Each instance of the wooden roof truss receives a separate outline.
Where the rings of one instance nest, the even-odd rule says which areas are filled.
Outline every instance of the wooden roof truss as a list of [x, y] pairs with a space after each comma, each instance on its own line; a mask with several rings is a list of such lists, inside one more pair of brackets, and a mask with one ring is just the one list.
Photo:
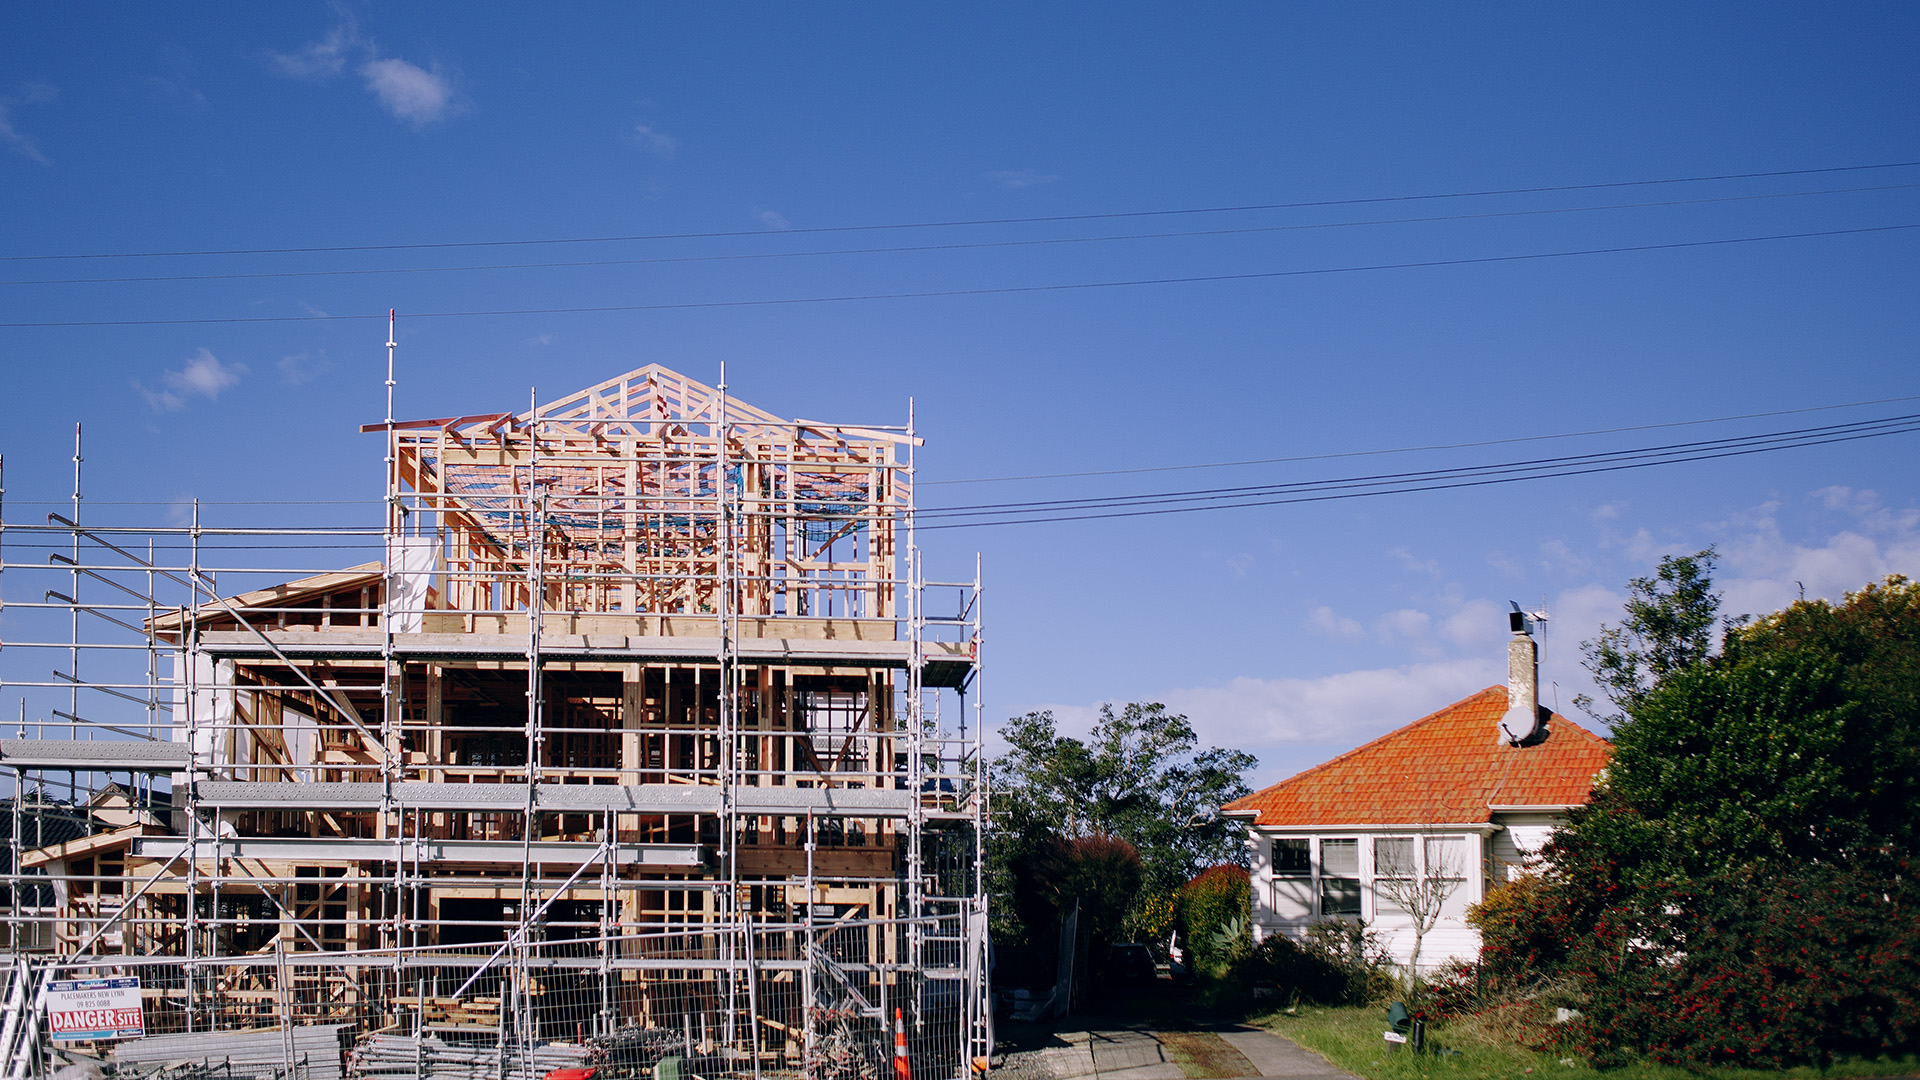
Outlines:
[[731, 552], [727, 576], [737, 590], [735, 611], [755, 616], [893, 617], [896, 530], [913, 507], [908, 460], [903, 448], [920, 440], [886, 429], [782, 419], [659, 365], [649, 365], [529, 411], [393, 424], [392, 527], [396, 534], [421, 528], [411, 513], [430, 515], [446, 543], [443, 599], [450, 609], [474, 612], [525, 609], [532, 566], [539, 564], [549, 611], [708, 614], [717, 608], [723, 488]]

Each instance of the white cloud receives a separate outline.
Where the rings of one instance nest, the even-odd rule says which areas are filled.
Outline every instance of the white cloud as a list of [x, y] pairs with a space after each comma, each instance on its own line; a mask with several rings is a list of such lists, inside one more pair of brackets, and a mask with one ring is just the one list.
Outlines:
[[207, 349], [201, 348], [178, 370], [162, 372], [160, 389], [149, 388], [137, 381], [133, 385], [155, 411], [176, 411], [184, 407], [193, 397], [204, 397], [210, 401], [216, 400], [221, 391], [236, 385], [249, 370], [243, 363], [224, 364]]
[[[1722, 594], [1721, 611], [1729, 616], [1760, 615], [1779, 610], [1802, 596], [1839, 602], [1846, 593], [1895, 573], [1920, 578], [1920, 510], [1888, 507], [1876, 492], [1831, 486], [1809, 493], [1811, 504], [1843, 518], [1821, 531], [1794, 540], [1783, 534], [1779, 519], [1781, 504], [1769, 501], [1703, 531], [1716, 541], [1721, 560], [1714, 582]], [[1581, 667], [1580, 642], [1595, 639], [1602, 624], [1619, 625], [1626, 596], [1623, 588], [1592, 584], [1562, 590], [1549, 605], [1552, 616], [1542, 640], [1542, 679], [1560, 682], [1560, 710], [1568, 711], [1575, 693], [1595, 693], [1589, 674]], [[1624, 552], [1628, 566], [1618, 580], [1649, 574], [1662, 556], [1699, 550], [1709, 540], [1658, 541], [1645, 529], [1633, 533]]]
[[1336, 638], [1356, 638], [1366, 631], [1359, 628], [1359, 621], [1335, 614], [1334, 610], [1323, 603], [1308, 613], [1308, 628]]
[[15, 94], [0, 98], [0, 141], [22, 157], [43, 165], [51, 164], [51, 160], [40, 148], [37, 140], [19, 129], [14, 120], [14, 109], [20, 105], [48, 103], [58, 95], [55, 88], [45, 84], [28, 84]]
[[1440, 576], [1440, 568], [1437, 560], [1429, 559], [1423, 560], [1415, 558], [1407, 547], [1399, 546], [1388, 550], [1387, 554], [1398, 562], [1407, 570], [1435, 577]]
[[1338, 673], [1316, 678], [1236, 678], [1222, 686], [1171, 690], [1163, 697], [1166, 705], [1190, 718], [1203, 745], [1245, 749], [1263, 759], [1258, 778], [1250, 777], [1249, 783], [1269, 783], [1401, 726], [1487, 686], [1504, 682], [1504, 662], [1486, 656]]
[[455, 107], [453, 84], [445, 75], [395, 57], [383, 57], [373, 42], [361, 34], [352, 15], [340, 10], [341, 21], [322, 38], [292, 53], [269, 53], [274, 66], [286, 76], [324, 83], [342, 74], [354, 61], [367, 89], [392, 116], [420, 128], [448, 117]]
[[671, 158], [677, 150], [678, 140], [652, 124], [641, 122], [634, 125], [632, 136], [634, 140], [641, 148], [662, 158]]
[[1442, 623], [1440, 632], [1443, 637], [1457, 647], [1477, 652], [1492, 652], [1507, 632], [1506, 605], [1483, 599], [1473, 599], [1465, 602]]
[[282, 73], [295, 78], [322, 80], [337, 75], [344, 69], [350, 54], [368, 48], [358, 34], [357, 27], [351, 17], [347, 17], [323, 38], [289, 54], [270, 53], [272, 60]]
[[1676, 541], [1656, 539], [1648, 529], [1643, 527], [1636, 530], [1625, 542], [1622, 549], [1623, 553], [1629, 561], [1651, 567], [1663, 556], [1677, 550]]
[[284, 356], [276, 362], [275, 366], [283, 382], [290, 385], [303, 385], [311, 381], [321, 373], [331, 367], [330, 363], [323, 357], [308, 351]]
[[1573, 573], [1585, 571], [1590, 566], [1590, 560], [1576, 553], [1565, 540], [1556, 538], [1544, 542], [1539, 546], [1546, 566], [1562, 573]]
[[1052, 174], [1042, 174], [1032, 169], [991, 171], [983, 174], [983, 178], [1003, 188], [1014, 190], [1057, 182], [1062, 177]]
[[1829, 510], [1847, 513], [1855, 518], [1863, 527], [1877, 531], [1896, 531], [1920, 528], [1920, 507], [1896, 511], [1886, 506], [1877, 493], [1869, 489], [1858, 489], [1842, 486], [1831, 486], [1811, 493]]
[[770, 229], [783, 230], [790, 228], [790, 223], [784, 216], [777, 212], [769, 210], [763, 210], [754, 214], [755, 219]]
[[[1157, 700], [1191, 720], [1202, 747], [1240, 748], [1256, 755], [1261, 764], [1245, 779], [1258, 789], [1437, 710], [1487, 686], [1504, 683], [1504, 663], [1478, 658], [1340, 673], [1318, 678], [1236, 678], [1221, 686], [1168, 690], [1164, 695], [1137, 697], [1141, 702]], [[1099, 717], [1098, 704], [1086, 705], [1019, 705], [1016, 712], [1051, 710], [1060, 734], [1084, 738]], [[989, 754], [1005, 752], [996, 730], [989, 737]]]
[[1840, 602], [1846, 593], [1895, 573], [1920, 578], [1920, 532], [1910, 522], [1896, 521], [1884, 529], [1842, 529], [1816, 545], [1784, 541], [1776, 530], [1760, 531], [1723, 546], [1722, 610], [1731, 615], [1770, 613], [1792, 603], [1803, 593], [1808, 598]]
[[395, 117], [419, 127], [443, 119], [448, 113], [452, 100], [452, 86], [445, 77], [396, 58], [370, 60], [359, 68], [368, 88]]
[[[1247, 782], [1259, 788], [1310, 767], [1483, 688], [1505, 683], [1508, 598], [1530, 609], [1541, 601], [1518, 596], [1472, 597], [1450, 584], [1424, 610], [1410, 606], [1373, 618], [1367, 626], [1325, 604], [1310, 608], [1304, 626], [1319, 635], [1358, 642], [1367, 640], [1410, 643], [1409, 661], [1313, 677], [1233, 678], [1221, 685], [1170, 689], [1135, 696], [1137, 700], [1158, 700], [1191, 719], [1203, 745], [1247, 749], [1262, 760]], [[1761, 504], [1730, 521], [1685, 528], [1717, 541], [1722, 560], [1716, 578], [1729, 614], [1772, 612], [1794, 601], [1804, 583], [1806, 597], [1834, 599], [1894, 572], [1920, 579], [1920, 509], [1890, 506], [1873, 491], [1836, 487], [1811, 492], [1784, 516], [1778, 503]], [[1580, 644], [1622, 618], [1626, 577], [1651, 573], [1660, 556], [1703, 548], [1708, 539], [1677, 539], [1681, 532], [1638, 530], [1618, 541], [1568, 542], [1563, 563], [1586, 562], [1585, 575], [1603, 580], [1569, 585], [1545, 601], [1550, 618], [1539, 633], [1543, 703], [1604, 735], [1605, 730], [1573, 707], [1577, 693], [1598, 694], [1582, 664]], [[1083, 735], [1097, 714], [1095, 705], [1053, 706], [1063, 732]], [[1824, 526], [1795, 537], [1783, 535], [1779, 518], [1795, 520], [1802, 509], [1833, 515]]]
[[1357, 620], [1337, 615], [1331, 607], [1323, 605], [1315, 608], [1310, 612], [1307, 622], [1309, 628], [1330, 636], [1351, 638], [1360, 636], [1363, 632], [1362, 626]]
[[1583, 664], [1580, 643], [1597, 637], [1602, 624], [1619, 624], [1626, 598], [1624, 593], [1598, 584], [1588, 584], [1561, 591], [1549, 602], [1547, 608], [1550, 618], [1536, 634], [1540, 646], [1541, 694], [1543, 703], [1584, 723], [1590, 722], [1573, 707], [1573, 698], [1581, 693], [1600, 696]]
[[1485, 556], [1485, 560], [1490, 567], [1508, 577], [1519, 577], [1525, 575], [1525, 569], [1520, 563], [1504, 552], [1492, 551]]
[[1376, 624], [1381, 635], [1387, 639], [1400, 638], [1417, 642], [1425, 639], [1430, 631], [1432, 618], [1427, 612], [1411, 608], [1405, 608], [1388, 613], [1381, 617]]

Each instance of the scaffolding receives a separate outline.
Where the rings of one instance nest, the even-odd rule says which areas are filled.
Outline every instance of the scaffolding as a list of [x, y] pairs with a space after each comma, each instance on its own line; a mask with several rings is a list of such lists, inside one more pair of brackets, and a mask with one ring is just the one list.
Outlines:
[[382, 521], [367, 527], [216, 524], [196, 502], [177, 525], [117, 521], [82, 502], [80, 429], [75, 430], [72, 505], [39, 521], [9, 518], [0, 458], [0, 697], [20, 699], [16, 737], [0, 739], [0, 779], [11, 783], [5, 905], [7, 1052], [21, 1062], [48, 1051], [45, 997], [55, 980], [138, 976], [147, 1036], [281, 1029], [291, 1077], [298, 1030], [331, 1024], [359, 1039], [354, 1075], [540, 1076], [564, 1046], [613, 1075], [876, 1077], [892, 1070], [894, 1028], [904, 1030], [918, 1076], [966, 1078], [990, 1057], [978, 560], [971, 581], [929, 581], [914, 539], [914, 424], [888, 427], [779, 418], [656, 364], [521, 412], [395, 421], [390, 339], [387, 420], [361, 429], [385, 440]]

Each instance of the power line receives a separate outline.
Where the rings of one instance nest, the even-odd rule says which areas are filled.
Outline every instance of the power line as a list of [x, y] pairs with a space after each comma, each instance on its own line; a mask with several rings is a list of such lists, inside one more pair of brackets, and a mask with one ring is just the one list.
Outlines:
[[1734, 446], [1757, 445], [1905, 424], [1920, 424], [1920, 413], [1900, 416], [1665, 445], [1540, 458], [1489, 465], [1472, 465], [1331, 479], [1123, 495], [976, 504], [921, 510], [922, 515], [938, 516], [962, 513], [1018, 513], [1034, 507], [1078, 508], [1121, 505], [1137, 502], [1166, 502], [1245, 497], [1324, 486], [1369, 483], [1393, 483], [1437, 477], [1477, 474], [1485, 471], [1557, 467], [1564, 464], [1683, 453]]
[[[642, 312], [646, 311], [732, 309], [838, 303], [1030, 294], [1168, 285], [1264, 280], [1397, 270], [1508, 263], [1598, 255], [1688, 249], [1800, 239], [1897, 232], [1920, 228], [1920, 223], [1903, 224], [1641, 245], [1630, 245], [1536, 253], [1289, 270], [1036, 285], [745, 300], [672, 302], [647, 304], [425, 312], [409, 313], [415, 319]], [[387, 318], [386, 312], [350, 315], [264, 316], [174, 319], [74, 320], [0, 323], [2, 329], [130, 326], [207, 325], [366, 321]]]
[[1715, 197], [1522, 210], [1245, 227], [1012, 240], [638, 258], [408, 267], [386, 267], [232, 273], [0, 280], [0, 286], [36, 286], [155, 283], [375, 276], [541, 269], [568, 269], [731, 262], [883, 254], [904, 254], [1266, 234], [1411, 224], [1428, 224], [1720, 204], [1803, 197], [1920, 189], [1920, 184], [1897, 184]]
[[[1127, 518], [1314, 503], [1458, 489], [1667, 466], [1920, 432], [1920, 413], [1847, 425], [1592, 455], [1579, 455], [1456, 469], [1320, 480], [1272, 486], [1234, 496], [1205, 492], [1179, 492], [1101, 500], [1067, 500], [918, 511], [921, 518], [957, 517], [915, 524], [921, 531]], [[320, 544], [201, 544], [201, 550], [372, 550], [364, 545]], [[54, 548], [59, 545], [29, 540], [12, 544], [21, 548]], [[994, 513], [1035, 515], [988, 518], [978, 510], [990, 510]], [[158, 546], [156, 550], [187, 550], [176, 544]], [[242, 574], [246, 568], [229, 568], [221, 572]]]
[[[1920, 394], [1663, 422], [1450, 443], [1430, 444], [1216, 462], [940, 480], [918, 479], [915, 487], [1147, 474], [1270, 464], [1284, 464], [1478, 448], [1707, 425], [1918, 401]], [[194, 503], [203, 507], [242, 506], [377, 506], [386, 504], [380, 499], [226, 500], [194, 499]], [[114, 507], [178, 506], [185, 500], [89, 500], [87, 505], [97, 508]], [[41, 500], [13, 499], [8, 504], [19, 506], [68, 506], [70, 499]], [[1025, 503], [981, 504], [988, 506], [1017, 506]], [[1765, 433], [1741, 438], [1767, 438], [1773, 435]], [[965, 508], [929, 508], [928, 512]], [[1859, 421], [1869, 425], [1883, 421]]]
[[1215, 462], [1143, 467], [940, 480], [917, 479], [918, 487], [1130, 475], [1328, 460], [1474, 448], [1684, 427], [1835, 410], [1920, 400], [1920, 394], [1882, 399], [1696, 419], [1477, 441]]
[[1026, 503], [989, 504], [919, 511], [919, 517], [936, 519], [916, 526], [924, 530], [1136, 517], [1317, 502], [1474, 487], [1703, 461], [1920, 432], [1920, 413], [1849, 424], [1588, 455], [1574, 455], [1492, 465], [1330, 479], [1235, 489], [1217, 489], [1095, 499], [1041, 500]]
[[[1139, 517], [1322, 502], [1467, 488], [1674, 465], [1908, 434], [1920, 433], [1920, 412], [1866, 420], [1679, 443], [1467, 466], [1338, 477], [1274, 484], [1169, 491], [1128, 495], [979, 504], [919, 509], [916, 528], [930, 530]], [[360, 550], [364, 545], [305, 543], [268, 545], [211, 541], [202, 544], [206, 550], [277, 550], [281, 549]], [[339, 536], [373, 535], [351, 525], [312, 528]], [[58, 546], [26, 539], [13, 545], [22, 548]], [[108, 531], [173, 531], [107, 526]], [[49, 527], [25, 527], [25, 532], [54, 531]], [[1752, 417], [1817, 410], [1784, 410]]]
[[1801, 169], [1717, 174], [1622, 181], [1358, 198], [1099, 213], [813, 227], [778, 230], [746, 230], [591, 236], [558, 238], [260, 248], [86, 253], [0, 256], [0, 262], [329, 253], [560, 245], [868, 232], [875, 231], [1072, 222], [1336, 207], [1515, 195], [1556, 193], [1797, 176], [1821, 175], [1920, 167], [1920, 160]]

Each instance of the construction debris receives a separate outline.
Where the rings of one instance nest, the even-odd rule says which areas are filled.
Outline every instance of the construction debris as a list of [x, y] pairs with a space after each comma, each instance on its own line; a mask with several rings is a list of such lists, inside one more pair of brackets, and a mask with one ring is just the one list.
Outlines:
[[495, 1080], [502, 1075], [543, 1077], [552, 1070], [584, 1067], [591, 1058], [590, 1048], [575, 1044], [552, 1043], [524, 1049], [510, 1042], [492, 1045], [445, 1041], [430, 1033], [422, 1037], [378, 1033], [367, 1038], [355, 1048], [349, 1075], [356, 1080], [379, 1078], [431, 1080]]
[[276, 1028], [153, 1036], [121, 1042], [113, 1046], [112, 1057], [117, 1066], [194, 1063], [209, 1067], [220, 1067], [220, 1076], [230, 1074], [237, 1078], [283, 1074], [290, 1052], [297, 1080], [342, 1080], [345, 1074], [343, 1054], [350, 1025], [332, 1024]]

